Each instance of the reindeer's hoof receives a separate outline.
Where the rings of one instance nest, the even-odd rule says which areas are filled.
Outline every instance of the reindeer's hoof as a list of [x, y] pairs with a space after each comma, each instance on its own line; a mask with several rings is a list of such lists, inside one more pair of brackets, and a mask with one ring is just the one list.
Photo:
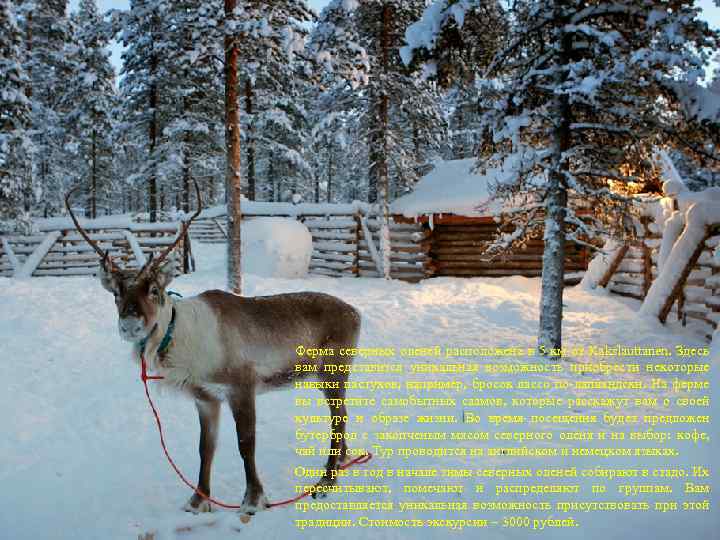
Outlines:
[[269, 502], [263, 493], [253, 495], [246, 493], [238, 513], [245, 515], [251, 516], [260, 511], [267, 510]]
[[207, 500], [200, 496], [196, 494], [194, 494], [183, 507], [183, 511], [194, 513], [192, 514], [207, 513], [212, 512], [213, 510], [212, 504]]
[[338, 480], [334, 480], [327, 476], [324, 476], [315, 484], [316, 490], [312, 492], [312, 498], [315, 499], [321, 498], [320, 499], [327, 497], [328, 493], [327, 487], [336, 485]]

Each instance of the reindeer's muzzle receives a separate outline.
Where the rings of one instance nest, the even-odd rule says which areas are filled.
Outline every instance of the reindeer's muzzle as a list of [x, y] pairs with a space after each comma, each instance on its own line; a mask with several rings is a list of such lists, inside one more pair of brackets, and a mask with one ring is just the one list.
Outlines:
[[148, 333], [142, 318], [136, 317], [128, 317], [124, 318], [119, 318], [118, 325], [120, 335], [123, 340], [132, 342], [136, 342], [146, 338]]

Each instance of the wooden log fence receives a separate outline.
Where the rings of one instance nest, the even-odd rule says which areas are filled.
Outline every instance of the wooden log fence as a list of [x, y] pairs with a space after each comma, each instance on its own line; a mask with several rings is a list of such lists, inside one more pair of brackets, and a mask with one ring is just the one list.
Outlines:
[[[296, 207], [286, 204], [262, 203], [249, 206], [243, 213], [243, 219], [252, 219], [260, 217], [282, 217], [296, 219], [305, 225], [312, 236], [313, 247], [309, 268], [311, 274], [335, 277], [380, 277], [382, 272], [372, 255], [373, 248], [380, 251], [380, 220], [365, 208], [347, 204], [341, 205], [300, 205]], [[427, 240], [431, 232], [421, 223], [410, 222], [397, 216], [392, 216], [390, 224], [391, 252], [391, 278], [415, 282], [432, 275], [429, 254], [429, 244]], [[190, 226], [190, 234], [194, 240], [205, 243], [227, 242], [224, 227], [224, 215], [199, 219]]]
[[[494, 258], [486, 253], [489, 244], [496, 238], [498, 225], [493, 218], [446, 215], [413, 219], [393, 214], [390, 226], [391, 252], [390, 257], [391, 277], [414, 282], [433, 276], [484, 277], [522, 276], [537, 277], [541, 275], [544, 243], [541, 238], [527, 241], [524, 247]], [[350, 205], [299, 205], [295, 207], [280, 203], [255, 203], [242, 213], [244, 219], [275, 216], [297, 219], [307, 226], [312, 236], [313, 250], [310, 265], [310, 273], [331, 276], [379, 277], [383, 275], [379, 252], [381, 223], [378, 216], [367, 208]], [[197, 220], [190, 229], [194, 239], [203, 242], [225, 241], [217, 215]], [[587, 250], [568, 241], [566, 267], [569, 283], [577, 282], [588, 263]]]
[[[0, 276], [7, 277], [72, 276], [97, 274], [99, 266], [99, 256], [74, 228], [60, 228], [53, 230], [45, 230], [42, 234], [24, 235], [8, 235], [0, 238]], [[175, 241], [181, 225], [177, 223], [133, 223], [127, 228], [89, 224], [84, 226], [90, 237], [121, 266], [128, 268], [140, 268], [151, 254], [157, 254]], [[190, 240], [184, 239], [176, 251], [177, 273], [188, 273], [194, 269], [194, 262]]]
[[[678, 319], [685, 325], [688, 319], [697, 321], [706, 327], [706, 336], [709, 340], [720, 323], [720, 259], [714, 254], [720, 247], [720, 224], [709, 226], [706, 239], [699, 244], [691, 255], [661, 310], [659, 317], [662, 322], [666, 321], [674, 310]], [[641, 221], [640, 233], [621, 247], [599, 284], [615, 294], [644, 300], [658, 274], [659, 251], [662, 239], [658, 229], [649, 217], [643, 217]]]

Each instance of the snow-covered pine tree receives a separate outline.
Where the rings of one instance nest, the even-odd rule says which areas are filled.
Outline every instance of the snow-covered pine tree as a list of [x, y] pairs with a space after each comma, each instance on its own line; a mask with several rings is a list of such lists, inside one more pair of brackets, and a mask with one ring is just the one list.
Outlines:
[[421, 14], [425, 4], [424, 0], [363, 0], [347, 2], [338, 0], [324, 10], [312, 40], [317, 60], [325, 65], [335, 78], [325, 82], [328, 88], [323, 98], [328, 114], [342, 112], [348, 115], [357, 114], [359, 129], [356, 140], [367, 146], [368, 168], [366, 175], [368, 201], [379, 204], [381, 228], [382, 273], [388, 279], [390, 275], [389, 201], [397, 194], [401, 194], [412, 186], [423, 169], [424, 162], [432, 157], [444, 135], [444, 123], [434, 87], [420, 78], [420, 73], [403, 65], [399, 53], [405, 28]]
[[359, 30], [353, 15], [355, 10], [358, 6], [360, 0], [332, 0], [322, 10], [309, 38], [308, 51], [317, 65], [324, 68], [318, 72], [321, 89], [327, 90], [338, 84], [344, 85], [349, 83], [354, 89], [368, 83], [368, 73], [370, 69], [369, 61], [366, 50], [360, 43]]
[[74, 47], [68, 50], [68, 63], [72, 72], [63, 95], [64, 120], [67, 137], [67, 147], [75, 149], [75, 175], [87, 189], [86, 216], [96, 218], [98, 214], [98, 201], [107, 214], [111, 212], [109, 195], [112, 167], [112, 155], [113, 115], [116, 105], [115, 74], [109, 60], [108, 40], [101, 31], [102, 21], [95, 0], [80, 0], [78, 12], [71, 18], [75, 24]]
[[354, 0], [332, 0], [322, 11], [309, 39], [307, 56], [314, 61], [316, 82], [311, 111], [313, 158], [311, 164], [317, 185], [317, 200], [322, 199], [320, 186], [324, 187], [325, 201], [365, 199], [367, 172], [366, 144], [361, 139], [358, 120], [357, 96], [353, 90], [365, 85], [368, 80], [369, 65], [366, 51], [359, 43], [360, 39], [352, 12], [358, 5]]
[[367, 85], [362, 88], [362, 98], [366, 97], [366, 118], [370, 149], [370, 161], [368, 198], [370, 202], [378, 202], [383, 205], [393, 197], [392, 188], [401, 193], [417, 179], [416, 168], [423, 163], [417, 161], [416, 148], [418, 141], [422, 141], [431, 148], [438, 145], [444, 133], [442, 116], [438, 105], [437, 94], [430, 85], [421, 80], [418, 73], [410, 70], [401, 61], [399, 50], [404, 43], [403, 36], [405, 28], [421, 14], [425, 4], [424, 0], [412, 1], [386, 0], [361, 0], [355, 12], [360, 42], [368, 54], [370, 73]]
[[191, 187], [193, 178], [203, 187], [205, 205], [214, 204], [218, 193], [218, 180], [223, 177], [224, 158], [224, 130], [222, 120], [223, 95], [221, 79], [222, 39], [219, 4], [188, 0], [183, 0], [167, 4], [165, 22], [166, 53], [161, 60], [165, 77], [161, 100], [163, 127], [159, 143], [158, 164], [162, 174], [165, 199], [171, 200], [174, 194], [184, 212], [188, 212], [192, 206], [190, 200], [194, 191]]
[[391, 185], [391, 174], [397, 191], [408, 190], [417, 181], [419, 168], [417, 148], [421, 141], [429, 147], [440, 142], [439, 131], [443, 122], [435, 94], [427, 83], [418, 79], [402, 62], [399, 53], [404, 29], [422, 13], [425, 1], [365, 0], [356, 9], [357, 22], [362, 45], [368, 53], [370, 68], [370, 77], [363, 91], [367, 96], [366, 125], [369, 148], [368, 201], [378, 203], [380, 210], [380, 246], [383, 274], [387, 280], [391, 276], [389, 205], [392, 196]]
[[[442, 100], [442, 106], [447, 118], [450, 130], [450, 158], [463, 159], [471, 157], [477, 145], [480, 132], [479, 96], [476, 81], [481, 71], [479, 67], [487, 64], [494, 51], [506, 36], [508, 25], [500, 2], [488, 1], [465, 6], [456, 0], [448, 2], [435, 2], [429, 10], [424, 22], [432, 25], [435, 16], [446, 17], [435, 37], [424, 24], [415, 26], [407, 32], [406, 39], [416, 46], [425, 45], [424, 40], [434, 38], [435, 44], [431, 52], [424, 46], [412, 56], [412, 47], [402, 48], [401, 53], [408, 64], [416, 65], [424, 63], [423, 71], [445, 90]], [[448, 11], [458, 13], [458, 20], [447, 16]]]
[[0, 147], [0, 222], [14, 217], [23, 209], [23, 203], [27, 193], [32, 193], [32, 142], [30, 138], [31, 105], [28, 97], [30, 81], [24, 68], [25, 60], [24, 38], [18, 25], [13, 3], [9, 0], [0, 0], [0, 90]]
[[[65, 112], [62, 108], [64, 90], [67, 86], [70, 71], [67, 61], [67, 47], [72, 41], [72, 27], [66, 14], [67, 0], [31, 0], [18, 3], [27, 50], [26, 71], [30, 77], [31, 87], [29, 95], [32, 105], [32, 136], [35, 147], [34, 167], [36, 191], [43, 194], [46, 210], [53, 211], [61, 208], [61, 198], [66, 189], [71, 170], [64, 145], [65, 139], [63, 120]], [[26, 197], [26, 206], [29, 210], [31, 197]]]
[[141, 186], [146, 186], [147, 194], [146, 198], [150, 221], [156, 221], [158, 216], [159, 154], [162, 129], [162, 92], [167, 75], [163, 60], [171, 49], [163, 24], [169, 6], [167, 0], [131, 0], [129, 10], [122, 19], [120, 41], [126, 48], [122, 55], [123, 64], [120, 81], [121, 100], [124, 106], [123, 119], [123, 128], [132, 132], [132, 140], [137, 149], [138, 160], [132, 174], [133, 182]]
[[[561, 346], [565, 248], [566, 240], [582, 241], [582, 237], [593, 237], [603, 225], [596, 220], [588, 221], [568, 203], [569, 194], [590, 205], [609, 213], [624, 211], [623, 199], [612, 191], [612, 183], [634, 182], [651, 166], [652, 146], [677, 142], [675, 126], [666, 124], [666, 120], [677, 121], [677, 97], [672, 89], [679, 80], [693, 82], [709, 59], [708, 51], [717, 50], [718, 38], [697, 16], [698, 10], [691, 1], [618, 0], [610, 2], [590, 2], [578, 0], [518, 1], [509, 5], [508, 20], [512, 25], [505, 40], [483, 71], [483, 123], [489, 134], [482, 155], [484, 164], [499, 168], [497, 194], [514, 199], [520, 192], [538, 196], [510, 217], [517, 226], [514, 239], [544, 228], [545, 243], [540, 311], [539, 345], [547, 351]], [[479, 0], [440, 0], [436, 8], [407, 33], [420, 32], [409, 49], [435, 49], [439, 30], [449, 24], [461, 24], [467, 10], [484, 4]], [[436, 21], [426, 33], [420, 29], [431, 20]]]
[[[712, 186], [720, 186], [720, 162], [717, 158], [720, 153], [720, 72], [716, 72], [715, 80], [706, 88], [696, 84], [674, 85], [674, 94], [683, 101], [681, 120], [676, 126], [682, 139], [687, 142], [684, 148], [675, 148], [671, 155], [676, 167], [690, 189], [699, 191]], [[687, 126], [682, 124], [689, 116], [693, 121]]]
[[242, 98], [244, 111], [243, 120], [246, 154], [247, 195], [251, 201], [261, 195], [274, 199], [283, 186], [277, 185], [279, 179], [286, 187], [298, 189], [310, 175], [305, 153], [307, 134], [307, 115], [304, 103], [308, 92], [309, 70], [298, 54], [303, 50], [308, 24], [316, 18], [304, 0], [280, 0], [272, 3], [271, 10], [265, 1], [253, 0], [245, 2], [238, 24], [242, 45], [239, 58]]

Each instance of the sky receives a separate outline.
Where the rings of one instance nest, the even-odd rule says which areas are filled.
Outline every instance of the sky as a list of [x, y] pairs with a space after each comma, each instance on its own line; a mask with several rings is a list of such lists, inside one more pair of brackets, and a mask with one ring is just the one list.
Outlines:
[[[703, 11], [702, 15], [710, 24], [713, 28], [720, 28], [720, 7], [716, 6], [713, 0], [697, 0], [697, 4], [701, 7]], [[97, 0], [101, 11], [112, 9], [126, 9], [129, 5], [129, 0]], [[120, 56], [122, 48], [117, 44], [113, 44], [112, 51], [113, 63], [118, 71], [121, 63]], [[309, 5], [319, 12], [323, 7], [329, 3], [329, 0], [308, 0]], [[75, 10], [80, 0], [70, 0], [70, 9]]]

